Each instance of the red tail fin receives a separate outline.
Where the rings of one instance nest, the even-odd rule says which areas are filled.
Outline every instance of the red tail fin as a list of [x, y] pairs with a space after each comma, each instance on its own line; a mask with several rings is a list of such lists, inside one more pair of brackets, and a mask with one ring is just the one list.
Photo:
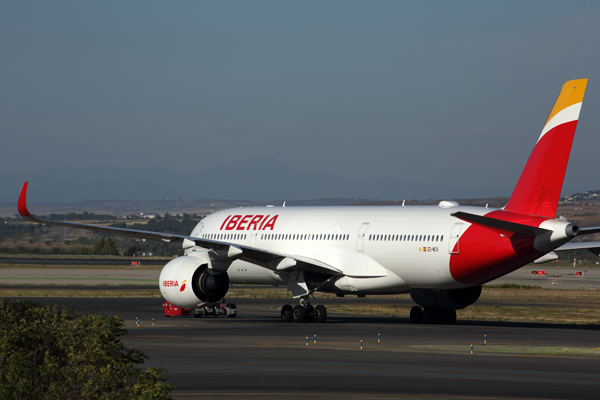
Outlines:
[[587, 79], [567, 81], [564, 85], [523, 171], [505, 209], [512, 212], [551, 218], [555, 217], [557, 207], [569, 158], [572, 143], [587, 82]]

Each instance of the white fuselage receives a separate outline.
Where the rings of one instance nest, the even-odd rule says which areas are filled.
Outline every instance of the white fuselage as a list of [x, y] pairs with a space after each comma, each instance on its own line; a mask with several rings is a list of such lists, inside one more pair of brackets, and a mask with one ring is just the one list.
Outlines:
[[[273, 252], [305, 257], [322, 262], [340, 270], [345, 276], [335, 283], [336, 291], [368, 293], [401, 293], [420, 288], [459, 288], [467, 286], [455, 281], [450, 274], [449, 266], [450, 254], [456, 241], [456, 236], [470, 225], [449, 215], [459, 210], [481, 215], [492, 210], [477, 207], [403, 206], [345, 207], [272, 207], [240, 208], [221, 211], [206, 217], [194, 229], [190, 236], [253, 247]], [[287, 275], [243, 261], [237, 260], [227, 269], [231, 283], [287, 284]], [[455, 239], [451, 239], [451, 232], [457, 223], [461, 230], [454, 231]]]

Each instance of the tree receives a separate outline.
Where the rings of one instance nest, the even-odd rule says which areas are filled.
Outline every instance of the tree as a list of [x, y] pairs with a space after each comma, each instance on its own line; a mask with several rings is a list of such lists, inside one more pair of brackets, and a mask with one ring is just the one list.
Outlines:
[[144, 399], [168, 399], [173, 385], [166, 383], [161, 369], [152, 368], [140, 369], [135, 367], [149, 357], [139, 350], [125, 348], [118, 338], [126, 333], [120, 316], [115, 315], [107, 317], [100, 315], [75, 313], [65, 308], [6, 299], [0, 303], [0, 398], [5, 399]]
[[119, 255], [119, 251], [117, 245], [116, 239], [112, 236], [105, 238], [107, 239], [102, 238], [97, 241], [94, 245], [93, 254], [98, 255]]
[[126, 250], [124, 251], [123, 255], [126, 256], [134, 256], [142, 251], [141, 247], [136, 244], [137, 245], [128, 246]]

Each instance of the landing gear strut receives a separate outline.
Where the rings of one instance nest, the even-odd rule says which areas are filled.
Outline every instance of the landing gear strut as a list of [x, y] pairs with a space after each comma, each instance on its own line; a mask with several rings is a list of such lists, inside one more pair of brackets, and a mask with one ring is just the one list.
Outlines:
[[456, 321], [456, 311], [452, 308], [447, 308], [443, 309], [431, 307], [426, 307], [422, 309], [418, 306], [414, 306], [410, 312], [410, 319], [412, 323], [419, 324], [421, 323], [426, 324], [454, 324]]
[[285, 322], [313, 322], [322, 323], [326, 321], [327, 317], [327, 309], [322, 305], [317, 305], [315, 308], [311, 305], [308, 299], [303, 297], [300, 301], [300, 303], [294, 307], [288, 304], [284, 305], [281, 310], [281, 319]]

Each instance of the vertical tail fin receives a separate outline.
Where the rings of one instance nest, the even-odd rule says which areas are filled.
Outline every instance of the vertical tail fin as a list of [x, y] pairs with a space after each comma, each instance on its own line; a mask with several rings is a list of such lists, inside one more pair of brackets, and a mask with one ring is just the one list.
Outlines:
[[569, 158], [572, 143], [588, 79], [566, 81], [521, 175], [505, 209], [512, 212], [551, 218], [555, 217], [557, 207]]

